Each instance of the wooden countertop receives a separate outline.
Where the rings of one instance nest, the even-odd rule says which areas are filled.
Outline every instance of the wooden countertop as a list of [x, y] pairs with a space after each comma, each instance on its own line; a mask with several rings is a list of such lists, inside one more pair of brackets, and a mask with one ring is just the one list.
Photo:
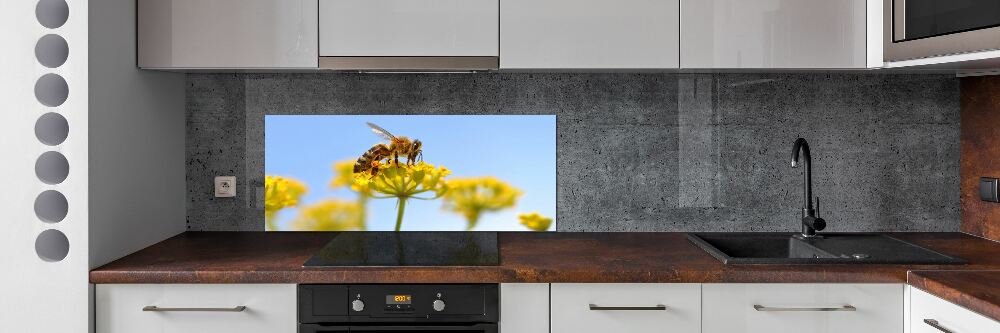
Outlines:
[[943, 271], [912, 271], [908, 273], [908, 283], [913, 286], [929, 293], [998, 321], [1000, 321], [1000, 270], [966, 271]]
[[90, 281], [97, 284], [112, 283], [492, 283], [515, 282], [627, 282], [694, 283], [749, 282], [806, 283], [828, 282], [849, 283], [905, 283], [908, 270], [1000, 270], [1000, 243], [959, 233], [891, 233], [894, 237], [970, 261], [967, 265], [760, 265], [726, 266], [687, 240], [683, 233], [499, 233], [500, 266], [480, 267], [352, 267], [306, 268], [301, 265], [328, 242], [336, 233], [299, 232], [186, 232], [96, 269], [90, 273]]

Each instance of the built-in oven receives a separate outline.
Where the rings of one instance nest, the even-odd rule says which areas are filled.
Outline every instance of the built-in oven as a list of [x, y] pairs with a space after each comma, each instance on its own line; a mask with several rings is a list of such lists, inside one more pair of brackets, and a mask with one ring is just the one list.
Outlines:
[[996, 0], [884, 0], [883, 8], [884, 22], [884, 57], [886, 61], [898, 61], [1000, 49], [1000, 1]]
[[431, 333], [436, 332], [459, 333], [498, 333], [499, 307], [498, 284], [395, 284], [373, 285], [319, 284], [298, 285], [298, 305], [299, 333], [344, 332], [384, 333], [395, 332], [414, 332]]

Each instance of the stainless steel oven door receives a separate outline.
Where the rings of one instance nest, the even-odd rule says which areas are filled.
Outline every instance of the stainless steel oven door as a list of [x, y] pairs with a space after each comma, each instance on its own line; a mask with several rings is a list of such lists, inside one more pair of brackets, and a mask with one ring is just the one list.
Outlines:
[[994, 0], [884, 0], [883, 13], [884, 57], [885, 61], [898, 61], [974, 52], [1000, 49], [1000, 1]]
[[300, 324], [299, 329], [299, 333], [323, 333], [342, 332], [379, 333], [408, 332], [431, 333], [498, 333], [498, 324], [484, 323], [479, 324], [459, 325], [375, 325], [328, 326], [313, 324]]

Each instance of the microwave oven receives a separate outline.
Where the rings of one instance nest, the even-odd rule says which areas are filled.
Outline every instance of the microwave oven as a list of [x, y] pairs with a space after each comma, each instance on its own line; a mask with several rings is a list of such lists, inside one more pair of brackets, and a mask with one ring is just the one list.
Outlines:
[[918, 59], [1000, 49], [1000, 1], [996, 0], [884, 0], [883, 7], [884, 60], [888, 62]]

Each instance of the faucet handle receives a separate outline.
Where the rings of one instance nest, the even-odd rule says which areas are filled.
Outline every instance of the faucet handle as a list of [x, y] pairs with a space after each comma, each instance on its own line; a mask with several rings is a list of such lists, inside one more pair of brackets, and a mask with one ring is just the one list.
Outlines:
[[815, 199], [815, 214], [817, 218], [820, 217], [820, 203], [819, 196], [816, 196]]

